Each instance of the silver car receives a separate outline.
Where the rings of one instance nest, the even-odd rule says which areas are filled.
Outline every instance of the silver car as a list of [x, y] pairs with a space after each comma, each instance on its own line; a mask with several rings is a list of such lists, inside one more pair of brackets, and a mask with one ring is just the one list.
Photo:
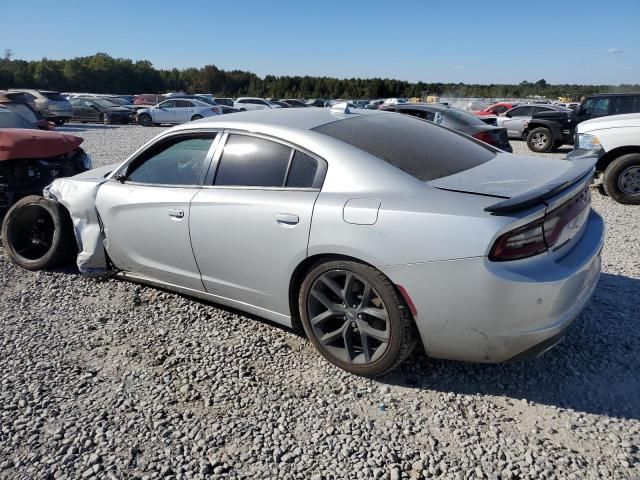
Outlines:
[[29, 196], [12, 209], [2, 227], [7, 253], [16, 264], [35, 270], [61, 264], [73, 249], [69, 225], [73, 223], [80, 250], [76, 261], [81, 272], [88, 275], [118, 274], [122, 278], [172, 290], [258, 315], [288, 327], [302, 324], [309, 339], [326, 359], [349, 372], [370, 376], [385, 373], [403, 361], [419, 342], [431, 357], [481, 362], [499, 362], [538, 355], [555, 345], [591, 297], [599, 277], [604, 228], [602, 219], [590, 206], [589, 188], [594, 168], [593, 159], [561, 160], [516, 156], [424, 120], [388, 112], [349, 109], [340, 104], [330, 109], [291, 109], [259, 111], [202, 120], [167, 130], [137, 151], [124, 164], [100, 168], [71, 178], [57, 180], [44, 191], [48, 199]]
[[571, 112], [567, 108], [557, 105], [536, 105], [531, 104], [527, 105], [520, 105], [515, 107], [496, 117], [497, 127], [506, 128], [509, 138], [518, 139], [526, 139], [525, 131], [526, 125], [531, 119], [533, 115], [537, 113], [552, 111], [560, 111]]
[[10, 91], [22, 92], [28, 95], [30, 101], [34, 102], [42, 117], [53, 122], [57, 125], [62, 125], [71, 119], [73, 115], [72, 108], [69, 100], [58, 92], [54, 91], [27, 89], [10, 89]]
[[179, 124], [222, 114], [222, 109], [218, 106], [213, 106], [203, 101], [194, 99], [173, 98], [162, 102], [152, 107], [138, 110], [137, 115], [137, 122], [144, 126], [148, 126], [166, 124]]

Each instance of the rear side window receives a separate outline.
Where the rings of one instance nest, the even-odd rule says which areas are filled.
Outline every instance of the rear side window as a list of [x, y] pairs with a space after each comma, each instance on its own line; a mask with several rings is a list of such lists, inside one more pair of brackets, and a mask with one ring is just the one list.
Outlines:
[[484, 163], [495, 157], [495, 151], [489, 147], [448, 129], [404, 115], [376, 114], [354, 117], [321, 125], [313, 130], [349, 144], [379, 158], [422, 181], [428, 181], [459, 173]]
[[285, 178], [292, 152], [291, 148], [282, 144], [261, 138], [235, 134], [231, 134], [226, 142], [215, 179], [215, 185], [224, 186], [277, 187], [282, 187], [285, 182]]
[[126, 180], [128, 181], [149, 184], [196, 186], [202, 184], [204, 173], [206, 157], [215, 138], [215, 133], [201, 137], [184, 137], [173, 139], [153, 147], [130, 165]]
[[616, 104], [614, 114], [639, 113], [640, 111], [640, 97], [628, 97], [618, 97]]
[[50, 100], [57, 101], [66, 101], [67, 99], [59, 93], [55, 92], [41, 92], [41, 94]]
[[287, 178], [286, 186], [293, 188], [310, 188], [314, 186], [314, 182], [318, 173], [318, 162], [314, 158], [299, 151], [295, 151]]
[[518, 117], [531, 116], [533, 107], [528, 107], [524, 106], [522, 107], [518, 107], [514, 108], [507, 113], [512, 117]]
[[175, 107], [178, 108], [185, 108], [192, 107], [194, 106], [192, 102], [187, 101], [183, 100], [177, 100], [175, 103]]

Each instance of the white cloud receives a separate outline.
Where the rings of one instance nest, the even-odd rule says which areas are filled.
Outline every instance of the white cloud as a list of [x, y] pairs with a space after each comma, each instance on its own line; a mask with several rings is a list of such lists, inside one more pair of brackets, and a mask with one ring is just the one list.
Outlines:
[[609, 48], [608, 51], [608, 53], [613, 54], [619, 54], [623, 53], [623, 50], [619, 48]]

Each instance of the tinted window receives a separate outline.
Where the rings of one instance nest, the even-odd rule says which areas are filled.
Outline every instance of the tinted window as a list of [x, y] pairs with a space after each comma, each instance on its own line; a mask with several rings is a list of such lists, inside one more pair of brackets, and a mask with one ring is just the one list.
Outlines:
[[248, 103], [260, 105], [266, 105], [266, 102], [265, 102], [261, 100], [255, 99], [250, 99], [252, 100], [247, 100], [246, 104], [247, 103]]
[[586, 115], [606, 115], [608, 114], [610, 99], [608, 98], [587, 98], [584, 103], [580, 113]]
[[174, 108], [176, 104], [176, 101], [172, 100], [170, 100], [159, 104], [159, 107], [164, 108]]
[[67, 99], [60, 94], [61, 93], [53, 92], [41, 92], [41, 94], [50, 100], [57, 101], [66, 101]]
[[470, 113], [458, 109], [450, 108], [442, 112], [448, 119], [453, 120], [458, 124], [467, 125], [484, 125], [484, 122], [476, 116]]
[[455, 174], [487, 162], [495, 156], [494, 150], [447, 129], [403, 115], [378, 114], [361, 116], [333, 122], [312, 129], [342, 141], [379, 158], [422, 181], [427, 181]]
[[493, 109], [493, 113], [497, 114], [498, 115], [503, 113], [507, 111], [508, 108], [505, 106], [498, 106]]
[[545, 107], [534, 107], [533, 112], [533, 114], [537, 113], [544, 112], [552, 111], [554, 109], [552, 109]]
[[508, 112], [511, 117], [531, 116], [532, 108], [534, 107], [528, 107], [522, 106], [524, 107], [517, 107], [512, 109]]
[[637, 113], [640, 112], [640, 97], [628, 97], [618, 97], [614, 113], [615, 114]]
[[288, 165], [291, 154], [291, 148], [284, 145], [260, 138], [240, 135], [230, 135], [224, 148], [216, 176], [215, 184], [226, 186], [250, 186], [279, 187], [283, 186]]
[[315, 159], [297, 150], [294, 155], [287, 179], [286, 186], [288, 187], [301, 188], [309, 188], [314, 186], [314, 182], [318, 169], [318, 164]]
[[26, 120], [18, 115], [6, 109], [0, 109], [0, 128], [18, 128], [31, 129], [36, 128]]
[[175, 107], [178, 108], [186, 108], [195, 106], [191, 102], [183, 100], [177, 100], [175, 103]]
[[214, 100], [217, 104], [224, 105], [228, 106], [233, 107], [233, 101], [230, 100], [225, 98], [215, 98]]
[[153, 149], [148, 156], [141, 157], [133, 163], [127, 176], [128, 181], [153, 184], [178, 185], [200, 185], [205, 166], [204, 160], [215, 137], [213, 133], [209, 138], [181, 138], [172, 140]]

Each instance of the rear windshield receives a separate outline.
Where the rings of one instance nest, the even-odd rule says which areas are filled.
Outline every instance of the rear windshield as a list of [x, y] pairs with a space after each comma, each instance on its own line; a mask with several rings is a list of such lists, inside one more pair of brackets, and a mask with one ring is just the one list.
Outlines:
[[34, 112], [34, 111], [25, 104], [21, 103], [13, 102], [15, 103], [6, 104], [7, 108], [18, 114], [30, 122], [34, 122], [38, 121], [38, 118]]
[[462, 110], [452, 109], [446, 109], [441, 112], [446, 115], [452, 119], [466, 125], [481, 125], [486, 124], [476, 116]]
[[359, 116], [322, 125], [313, 130], [347, 143], [383, 160], [422, 181], [429, 181], [455, 174], [473, 168], [490, 160], [496, 155], [494, 150], [450, 130], [420, 119], [393, 113]]
[[50, 100], [57, 101], [66, 101], [67, 99], [59, 93], [55, 92], [41, 92], [41, 94]]

